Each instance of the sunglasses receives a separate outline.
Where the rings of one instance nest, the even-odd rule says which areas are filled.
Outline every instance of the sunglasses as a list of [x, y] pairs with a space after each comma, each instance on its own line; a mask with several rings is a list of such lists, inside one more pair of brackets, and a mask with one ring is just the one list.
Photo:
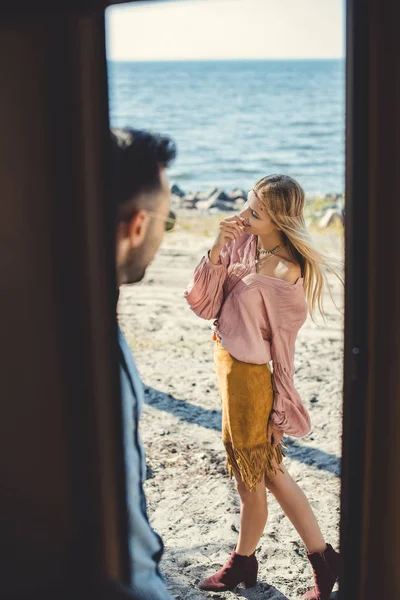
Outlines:
[[169, 213], [168, 217], [164, 217], [157, 213], [150, 211], [145, 211], [153, 218], [155, 218], [164, 221], [165, 225], [165, 230], [168, 231], [172, 230], [174, 227], [176, 222], [176, 218], [175, 214], [171, 211]]
[[[176, 217], [173, 211], [169, 211], [168, 217], [163, 217], [158, 213], [150, 211], [146, 209], [141, 209], [146, 211], [146, 212], [150, 217], [164, 221], [165, 225], [165, 230], [168, 231], [172, 230], [174, 228], [176, 221]], [[120, 217], [120, 220], [124, 222], [129, 222], [132, 218], [132, 214], [129, 212], [127, 215]]]

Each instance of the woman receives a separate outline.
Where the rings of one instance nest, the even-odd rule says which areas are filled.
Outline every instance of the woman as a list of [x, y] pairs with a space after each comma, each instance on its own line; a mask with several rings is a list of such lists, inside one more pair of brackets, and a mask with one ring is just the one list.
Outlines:
[[314, 249], [304, 221], [304, 192], [298, 183], [288, 176], [272, 175], [259, 180], [249, 194], [245, 209], [237, 216], [223, 220], [213, 246], [196, 268], [193, 280], [184, 295], [195, 313], [205, 319], [215, 319], [215, 347], [214, 358], [223, 413], [223, 442], [226, 450], [228, 473], [235, 477], [240, 500], [240, 529], [238, 542], [227, 563], [220, 571], [199, 584], [201, 590], [226, 591], [243, 582], [248, 587], [256, 585], [258, 568], [255, 551], [267, 521], [267, 505], [266, 488], [272, 492], [304, 542], [314, 573], [315, 587], [303, 597], [316, 600], [327, 600], [338, 577], [339, 555], [324, 539], [308, 500], [282, 464], [281, 442], [283, 434], [301, 438], [310, 432], [310, 418], [293, 383], [295, 339], [309, 312], [313, 316], [317, 306], [323, 315], [322, 296], [326, 276], [322, 267], [327, 267], [340, 277], [325, 257]]

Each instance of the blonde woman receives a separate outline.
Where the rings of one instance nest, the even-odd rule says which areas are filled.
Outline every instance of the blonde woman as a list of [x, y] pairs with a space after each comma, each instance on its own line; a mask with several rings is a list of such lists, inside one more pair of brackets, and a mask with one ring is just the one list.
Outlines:
[[303, 540], [314, 574], [315, 586], [303, 597], [316, 600], [328, 599], [339, 574], [339, 554], [325, 541], [307, 498], [282, 464], [283, 455], [280, 443], [284, 434], [300, 438], [310, 433], [310, 418], [293, 383], [295, 339], [309, 312], [314, 316], [317, 306], [322, 313], [322, 296], [326, 279], [324, 268], [328, 267], [340, 277], [329, 261], [313, 247], [304, 220], [304, 192], [298, 183], [288, 176], [270, 175], [260, 180], [249, 193], [246, 207], [240, 214], [222, 221], [214, 244], [206, 256], [202, 258], [185, 293], [186, 300], [197, 315], [205, 319], [216, 319], [214, 358], [223, 413], [222, 438], [226, 450], [228, 473], [235, 477], [240, 500], [240, 530], [237, 544], [228, 561], [219, 572], [199, 583], [200, 589], [210, 591], [228, 591], [242, 583], [249, 587], [256, 585], [258, 568], [255, 551], [265, 526], [268, 514], [266, 488], [273, 494]]

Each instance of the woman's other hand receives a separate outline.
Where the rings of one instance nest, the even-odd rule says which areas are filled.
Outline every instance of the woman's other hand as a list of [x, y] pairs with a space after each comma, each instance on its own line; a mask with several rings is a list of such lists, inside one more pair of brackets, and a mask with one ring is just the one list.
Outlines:
[[282, 439], [284, 434], [284, 432], [280, 430], [274, 428], [271, 423], [268, 423], [267, 432], [267, 436], [269, 441], [274, 448], [278, 446]]

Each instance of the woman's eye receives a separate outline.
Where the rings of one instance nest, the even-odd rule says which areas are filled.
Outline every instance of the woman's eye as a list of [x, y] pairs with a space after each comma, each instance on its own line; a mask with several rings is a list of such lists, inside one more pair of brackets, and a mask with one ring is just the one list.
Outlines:
[[258, 218], [257, 214], [252, 210], [251, 213], [253, 217]]

